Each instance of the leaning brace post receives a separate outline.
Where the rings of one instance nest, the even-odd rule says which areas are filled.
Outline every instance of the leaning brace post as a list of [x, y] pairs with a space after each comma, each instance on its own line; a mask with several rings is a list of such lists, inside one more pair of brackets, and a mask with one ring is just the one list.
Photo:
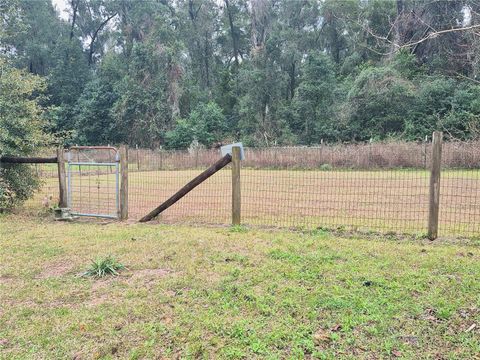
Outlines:
[[148, 214], [139, 220], [142, 222], [147, 222], [151, 220], [157, 216], [162, 212], [174, 204], [197, 186], [221, 169], [231, 162], [232, 158], [231, 154], [227, 154], [220, 159], [214, 164], [192, 180], [171, 197]]
[[59, 189], [59, 203], [58, 205], [60, 209], [68, 207], [67, 194], [67, 190], [66, 175], [65, 166], [64, 149], [60, 146], [57, 150], [57, 165], [58, 169]]
[[120, 193], [120, 220], [126, 220], [128, 217], [128, 145], [124, 145], [120, 147], [120, 170], [121, 174]]
[[241, 150], [239, 146], [233, 146], [232, 149], [232, 225], [240, 225], [241, 219], [241, 180], [240, 174], [241, 154]]
[[443, 135], [442, 132], [436, 131], [433, 133], [432, 146], [432, 158], [430, 180], [429, 203], [428, 237], [431, 241], [438, 237], [439, 209], [440, 193], [441, 156], [442, 150], [442, 139]]

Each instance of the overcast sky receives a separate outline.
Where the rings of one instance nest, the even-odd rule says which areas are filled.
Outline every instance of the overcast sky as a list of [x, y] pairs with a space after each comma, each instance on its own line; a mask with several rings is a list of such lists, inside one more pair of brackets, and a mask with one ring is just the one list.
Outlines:
[[57, 11], [62, 19], [67, 20], [68, 18], [68, 14], [65, 10], [67, 9], [67, 1], [69, 0], [52, 0], [52, 4], [56, 7]]

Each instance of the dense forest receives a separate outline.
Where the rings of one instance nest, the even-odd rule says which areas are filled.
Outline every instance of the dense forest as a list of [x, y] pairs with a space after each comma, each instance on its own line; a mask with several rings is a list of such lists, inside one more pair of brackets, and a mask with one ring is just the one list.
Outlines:
[[420, 140], [436, 129], [444, 130], [447, 137], [461, 139], [477, 138], [480, 132], [480, 1], [350, 0], [161, 0], [140, 1], [120, 0], [68, 0], [68, 13], [62, 13], [48, 0], [0, 0], [0, 125], [3, 135], [1, 152], [26, 153], [29, 148], [48, 141], [84, 144], [126, 143], [143, 147], [187, 148], [194, 140], [208, 147], [220, 142], [239, 140], [251, 146], [310, 144], [391, 139]]

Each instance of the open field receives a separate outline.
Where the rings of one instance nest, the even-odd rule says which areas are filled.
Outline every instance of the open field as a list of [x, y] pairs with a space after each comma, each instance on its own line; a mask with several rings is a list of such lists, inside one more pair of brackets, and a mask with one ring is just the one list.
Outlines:
[[[272, 170], [242, 169], [242, 221], [246, 224], [280, 227], [315, 228], [320, 227], [388, 231], [404, 233], [425, 234], [428, 216], [429, 172], [420, 170], [338, 171], [302, 170]], [[440, 210], [440, 236], [480, 236], [480, 171], [476, 170], [442, 170]], [[231, 195], [231, 176], [228, 168], [215, 175], [161, 215], [160, 222], [187, 222], [226, 224], [230, 223]], [[138, 219], [170, 196], [202, 170], [131, 171], [129, 175], [129, 211], [131, 219]], [[82, 177], [76, 172], [72, 182], [75, 209], [85, 212], [115, 213], [114, 175], [87, 175], [84, 168]], [[38, 206], [45, 194], [57, 192], [55, 179], [47, 179], [46, 187], [31, 204]]]
[[[165, 225], [131, 225], [93, 222], [65, 223], [11, 216], [0, 216], [0, 359], [11, 359], [214, 358], [318, 358], [373, 359], [388, 358], [449, 359], [476, 359], [480, 351], [480, 244], [474, 241], [436, 242], [385, 239], [339, 238], [322, 231], [299, 233], [231, 228], [208, 228]], [[87, 268], [91, 258], [112, 254], [129, 268], [118, 277], [100, 280], [78, 276]]]

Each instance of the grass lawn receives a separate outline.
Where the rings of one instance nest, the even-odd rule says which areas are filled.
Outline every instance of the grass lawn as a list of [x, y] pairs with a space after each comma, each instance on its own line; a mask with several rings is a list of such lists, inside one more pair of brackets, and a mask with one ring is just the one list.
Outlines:
[[[245, 229], [89, 222], [64, 223], [5, 215], [0, 217], [0, 359], [100, 359], [123, 358], [131, 359], [176, 358], [279, 358], [374, 359], [386, 358], [449, 359], [479, 359], [480, 346], [480, 243], [473, 241], [447, 241], [399, 240], [380, 238], [340, 238], [325, 232], [299, 233]], [[93, 258], [113, 254], [127, 269], [118, 276], [98, 280], [81, 276]]]

